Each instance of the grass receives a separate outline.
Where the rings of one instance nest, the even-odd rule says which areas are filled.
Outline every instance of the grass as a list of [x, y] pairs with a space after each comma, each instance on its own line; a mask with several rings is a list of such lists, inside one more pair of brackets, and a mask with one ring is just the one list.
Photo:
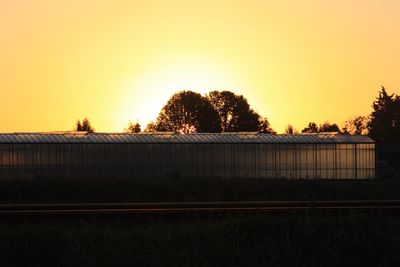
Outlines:
[[142, 179], [136, 178], [126, 179], [52, 179], [37, 178], [24, 180], [0, 180], [0, 203], [69, 203], [92, 202], [163, 202], [198, 201], [230, 201], [301, 200], [307, 201], [318, 200], [359, 200], [400, 199], [400, 179], [388, 180], [295, 180], [273, 179], [232, 179], [210, 178], [194, 178], [188, 179], [182, 178]]
[[356, 214], [337, 217], [322, 217], [294, 215], [283, 217], [261, 215], [245, 216], [240, 215], [184, 220], [150, 219], [137, 221], [131, 220], [114, 220], [110, 222], [91, 220], [85, 220], [69, 222], [26, 222], [0, 223], [0, 266], [308, 266], [400, 266], [400, 218]]
[[[0, 266], [213, 266], [400, 266], [400, 217], [389, 217], [379, 214], [358, 214], [318, 216], [314, 214], [278, 216], [266, 215], [237, 215], [185, 217], [179, 219], [167, 217], [147, 217], [107, 218], [89, 217], [65, 220], [14, 219], [7, 221], [0, 218]], [[347, 180], [277, 180], [200, 178], [190, 179], [179, 178], [159, 179], [46, 179], [40, 178], [27, 180], [0, 180], [0, 203], [70, 203], [93, 202], [158, 202], [191, 201], [245, 201], [268, 200], [315, 200], [400, 199], [400, 180], [361, 181]]]

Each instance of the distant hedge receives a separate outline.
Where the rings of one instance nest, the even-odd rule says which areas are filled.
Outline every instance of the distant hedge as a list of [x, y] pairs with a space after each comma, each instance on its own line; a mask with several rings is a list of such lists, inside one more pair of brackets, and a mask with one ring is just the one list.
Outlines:
[[103, 202], [168, 202], [191, 201], [226, 201], [301, 200], [307, 201], [318, 200], [361, 200], [400, 199], [400, 179], [384, 180], [297, 180], [275, 179], [247, 179], [195, 178], [171, 177], [172, 178], [142, 179], [137, 178], [127, 179], [61, 179], [35, 178], [27, 180], [0, 180], [0, 203], [58, 203]]

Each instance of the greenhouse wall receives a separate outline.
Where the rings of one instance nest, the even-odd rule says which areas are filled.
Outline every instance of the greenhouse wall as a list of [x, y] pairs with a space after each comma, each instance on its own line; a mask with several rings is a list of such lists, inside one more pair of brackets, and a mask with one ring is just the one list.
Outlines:
[[58, 142], [53, 139], [45, 141], [40, 139], [28, 141], [10, 142], [8, 137], [8, 142], [0, 141], [0, 178], [11, 178], [60, 177], [68, 178], [91, 177], [178, 177], [265, 178], [311, 179], [375, 179], [375, 144], [367, 139], [360, 138], [366, 143], [357, 142], [349, 143], [329, 143], [329, 140], [323, 139], [323, 143], [301, 141], [276, 143], [261, 142], [258, 133], [254, 139], [234, 142], [216, 142], [220, 139], [209, 139], [208, 143], [199, 141], [193, 142], [182, 142], [178, 140], [171, 142], [138, 141], [132, 142], [91, 142], [87, 139]]

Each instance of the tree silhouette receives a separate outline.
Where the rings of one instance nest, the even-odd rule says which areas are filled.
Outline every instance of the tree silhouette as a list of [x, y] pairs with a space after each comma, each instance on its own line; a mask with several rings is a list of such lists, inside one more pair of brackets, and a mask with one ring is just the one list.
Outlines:
[[400, 141], [400, 96], [393, 94], [389, 95], [386, 90], [382, 85], [379, 95], [373, 103], [373, 110], [370, 116], [372, 118], [368, 124], [369, 136], [377, 142], [391, 142]]
[[324, 122], [324, 123], [319, 126], [319, 131], [317, 132], [340, 132], [340, 130], [337, 124], [333, 123], [334, 124], [331, 124], [327, 121]]
[[76, 120], [78, 121], [76, 122], [74, 130], [77, 131], [83, 131], [83, 128], [81, 123], [80, 120]]
[[221, 132], [221, 123], [217, 112], [206, 98], [197, 93], [190, 91], [183, 91], [176, 93], [169, 99], [167, 103], [160, 112], [156, 122], [156, 131], [172, 131], [181, 133], [206, 132]]
[[304, 128], [301, 132], [304, 133], [318, 133], [319, 131], [317, 124], [314, 122], [309, 122], [308, 126]]
[[258, 123], [258, 132], [263, 133], [267, 133], [276, 134], [276, 132], [272, 129], [268, 120], [265, 116], [265, 118], [260, 117]]
[[92, 133], [96, 130], [91, 126], [91, 124], [87, 117], [86, 117], [82, 120], [82, 124], [79, 119], [78, 122], [77, 120], [74, 130], [77, 131], [86, 131], [90, 133]]
[[344, 134], [345, 133], [355, 135], [360, 135], [360, 134], [364, 135], [368, 134], [368, 124], [370, 119], [369, 116], [357, 116], [353, 118], [346, 121], [345, 120], [345, 124], [342, 130]]
[[130, 121], [129, 120], [128, 125], [124, 130], [124, 132], [131, 133], [139, 133], [141, 131], [141, 127], [139, 123], [137, 121], [135, 124]]
[[146, 126], [144, 130], [144, 132], [155, 132], [156, 130], [156, 123], [152, 121], [150, 121]]
[[250, 108], [246, 98], [241, 95], [237, 95], [232, 92], [228, 91], [212, 91], [206, 96], [215, 109], [218, 113], [221, 123], [222, 132], [254, 131], [257, 131], [264, 126], [259, 124], [261, 119], [260, 115]]
[[290, 124], [289, 123], [285, 129], [285, 134], [294, 134], [298, 133], [296, 129]]

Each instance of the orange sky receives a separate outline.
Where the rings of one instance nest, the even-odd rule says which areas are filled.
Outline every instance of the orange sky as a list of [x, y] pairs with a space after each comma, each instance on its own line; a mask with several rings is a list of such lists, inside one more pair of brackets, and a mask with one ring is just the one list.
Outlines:
[[139, 120], [143, 127], [155, 117], [174, 91], [189, 89], [203, 93], [213, 89], [230, 90], [245, 96], [256, 111], [269, 118], [273, 128], [281, 132], [289, 122], [300, 130], [310, 121], [320, 123], [327, 120], [341, 124], [353, 115], [368, 115], [371, 110], [371, 105], [382, 83], [392, 92], [400, 93], [400, 1], [396, 0], [215, 0], [142, 0], [64, 0], [0, 0], [0, 132], [71, 130], [76, 120], [88, 116], [97, 131], [122, 131], [129, 121]]

